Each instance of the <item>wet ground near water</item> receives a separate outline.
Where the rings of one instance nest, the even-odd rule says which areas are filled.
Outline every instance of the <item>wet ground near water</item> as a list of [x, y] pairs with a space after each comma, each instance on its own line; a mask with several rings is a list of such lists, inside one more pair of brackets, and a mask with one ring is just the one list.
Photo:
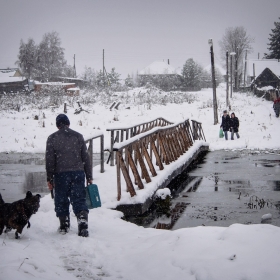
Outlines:
[[[45, 162], [45, 154], [35, 154], [13, 153], [0, 153], [0, 192], [5, 202], [12, 202], [24, 198], [26, 191], [30, 190], [33, 193], [38, 193], [42, 195], [42, 196], [48, 193], [47, 185], [46, 181]], [[93, 166], [100, 164], [100, 154], [94, 154], [93, 159]]]
[[[161, 229], [169, 229], [173, 230], [181, 228], [200, 226], [228, 226], [235, 223], [248, 224], [269, 223], [280, 227], [280, 155], [277, 151], [273, 152], [257, 152], [244, 150], [240, 151], [217, 151], [207, 153], [193, 169], [185, 172], [170, 183], [169, 188], [171, 189], [172, 197], [171, 201], [163, 202], [156, 201], [150, 212], [140, 217], [128, 217], [127, 220], [134, 222], [145, 227], [153, 227]], [[262, 221], [262, 216], [269, 213], [272, 214], [272, 219]]]

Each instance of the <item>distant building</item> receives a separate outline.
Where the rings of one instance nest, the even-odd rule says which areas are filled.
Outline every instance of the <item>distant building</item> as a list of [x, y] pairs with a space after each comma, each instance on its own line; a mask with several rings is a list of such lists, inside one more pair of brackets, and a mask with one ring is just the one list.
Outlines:
[[17, 68], [7, 68], [5, 69], [0, 69], [0, 77], [22, 77], [22, 75], [19, 69]]
[[154, 85], [164, 90], [168, 90], [177, 89], [180, 85], [181, 80], [181, 76], [180, 71], [169, 64], [163, 61], [155, 61], [140, 71], [139, 71], [138, 75], [139, 81], [139, 86], [146, 86], [144, 85], [150, 84]]
[[24, 78], [18, 68], [8, 68], [6, 69], [0, 69], [0, 93], [2, 94], [11, 92], [15, 93], [20, 92], [29, 92], [28, 81], [25, 77]]
[[82, 89], [85, 85], [85, 80], [79, 78], [67, 77], [52, 77], [50, 80], [50, 82], [56, 82], [71, 83], [75, 83], [77, 87], [81, 88]]
[[248, 67], [247, 76], [247, 83], [251, 85], [251, 89], [254, 90], [255, 94], [259, 96], [263, 96], [269, 100], [273, 100], [277, 97], [279, 97], [280, 83], [280, 62], [276, 59], [262, 59], [260, 60], [249, 60], [247, 63]]
[[79, 95], [79, 88], [77, 88], [75, 83], [71, 83], [55, 82], [49, 82], [43, 83], [35, 81], [34, 84], [34, 91], [36, 92], [47, 91], [52, 92], [56, 92], [62, 90], [66, 93], [72, 96], [73, 95]]
[[[257, 60], [248, 60], [247, 63], [247, 84], [256, 83], [253, 81], [258, 79], [258, 81], [259, 85], [268, 86], [268, 85], [273, 86], [273, 85], [269, 83], [274, 83], [275, 86], [277, 82], [276, 76], [279, 80], [280, 74], [280, 62], [276, 59], [263, 59], [259, 60], [255, 59]], [[265, 69], [270, 69], [265, 71], [264, 72]], [[267, 75], [268, 72], [271, 73]], [[276, 88], [276, 86], [273, 87]]]

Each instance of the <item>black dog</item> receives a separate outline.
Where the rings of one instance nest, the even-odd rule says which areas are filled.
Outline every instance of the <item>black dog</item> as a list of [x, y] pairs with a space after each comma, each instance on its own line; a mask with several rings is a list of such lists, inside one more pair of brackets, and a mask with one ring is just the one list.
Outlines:
[[2, 234], [4, 227], [6, 227], [5, 232], [6, 233], [12, 230], [16, 228], [15, 237], [17, 240], [22, 232], [22, 231], [26, 224], [28, 224], [27, 228], [31, 227], [29, 220], [32, 214], [35, 214], [38, 210], [40, 206], [40, 198], [41, 198], [40, 194], [32, 195], [31, 191], [28, 191], [25, 198], [12, 203], [5, 203], [2, 198], [0, 193], [0, 235]]

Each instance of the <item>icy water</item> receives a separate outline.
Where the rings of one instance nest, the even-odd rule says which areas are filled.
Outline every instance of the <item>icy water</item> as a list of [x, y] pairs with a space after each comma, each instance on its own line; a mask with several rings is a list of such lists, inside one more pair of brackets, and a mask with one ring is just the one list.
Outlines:
[[[33, 193], [38, 193], [42, 195], [42, 196], [48, 193], [46, 181], [45, 164], [44, 154], [17, 154], [19, 153], [12, 154], [0, 153], [0, 192], [5, 202], [12, 202], [24, 198], [26, 191], [30, 191]], [[99, 154], [94, 154], [93, 166], [99, 165]]]
[[[162, 202], [156, 210], [156, 219], [152, 220], [151, 216], [155, 217], [154, 213], [140, 219], [135, 219], [134, 222], [150, 227], [175, 230], [181, 228], [200, 226], [228, 226], [235, 223], [248, 224], [269, 223], [280, 227], [280, 154], [276, 153], [269, 153], [242, 151], [217, 151], [215, 152], [209, 152], [203, 159], [194, 169], [181, 175], [172, 182], [169, 186], [173, 197], [171, 201], [171, 211], [166, 211], [166, 206]], [[262, 221], [262, 216], [269, 213], [272, 214], [272, 219]]]

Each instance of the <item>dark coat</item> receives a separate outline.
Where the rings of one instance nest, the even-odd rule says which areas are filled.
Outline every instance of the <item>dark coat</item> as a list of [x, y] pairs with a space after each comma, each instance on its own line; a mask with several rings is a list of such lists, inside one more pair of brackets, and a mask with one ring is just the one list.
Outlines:
[[233, 130], [235, 133], [239, 131], [239, 119], [236, 117], [230, 119], [231, 121], [231, 126], [230, 126]]
[[226, 115], [226, 118], [223, 114], [222, 118], [222, 122], [220, 127], [223, 128], [223, 131], [229, 131], [230, 127], [231, 120], [230, 119], [229, 115]]
[[276, 115], [279, 115], [280, 107], [280, 100], [278, 99], [274, 102], [273, 106], [274, 112], [275, 110]]
[[84, 171], [86, 175], [86, 180], [92, 180], [92, 173], [89, 155], [88, 156], [86, 145], [83, 136], [79, 133], [73, 130], [66, 126], [64, 126], [56, 132], [52, 134], [48, 137], [46, 148], [46, 164], [47, 180], [52, 181], [54, 174], [57, 173], [71, 171]]

